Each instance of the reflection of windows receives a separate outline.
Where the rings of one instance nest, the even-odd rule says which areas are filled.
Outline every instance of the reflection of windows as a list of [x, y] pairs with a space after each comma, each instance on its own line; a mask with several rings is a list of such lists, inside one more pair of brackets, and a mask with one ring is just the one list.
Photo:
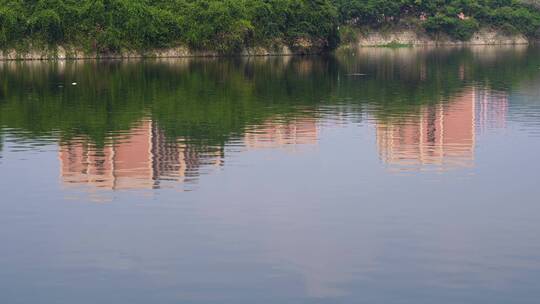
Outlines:
[[436, 118], [437, 110], [435, 107], [429, 107], [427, 113], [427, 142], [433, 144], [436, 142], [436, 133], [437, 129], [436, 124], [437, 116]]
[[475, 90], [471, 89], [455, 96], [449, 103], [423, 106], [419, 115], [377, 123], [377, 139], [380, 157], [388, 164], [408, 167], [412, 166], [435, 165], [439, 167], [461, 167], [471, 165], [474, 157], [475, 134], [474, 130], [475, 122]]
[[60, 146], [61, 175], [65, 183], [72, 184], [86, 184], [95, 186], [99, 188], [118, 189], [136, 189], [160, 187], [160, 182], [164, 180], [182, 182], [186, 176], [196, 179], [199, 175], [201, 167], [205, 165], [211, 165], [222, 162], [210, 161], [209, 159], [221, 159], [223, 155], [223, 149], [215, 150], [218, 152], [207, 152], [208, 149], [181, 143], [169, 140], [155, 122], [146, 121], [131, 129], [128, 135], [111, 140], [112, 144], [101, 147], [94, 146], [88, 140], [76, 139]]

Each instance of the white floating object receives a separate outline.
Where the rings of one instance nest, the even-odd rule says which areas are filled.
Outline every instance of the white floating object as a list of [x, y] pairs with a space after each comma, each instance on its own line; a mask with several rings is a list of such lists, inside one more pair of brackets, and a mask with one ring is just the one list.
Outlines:
[[73, 87], [74, 86], [77, 85], [77, 82], [72, 82]]

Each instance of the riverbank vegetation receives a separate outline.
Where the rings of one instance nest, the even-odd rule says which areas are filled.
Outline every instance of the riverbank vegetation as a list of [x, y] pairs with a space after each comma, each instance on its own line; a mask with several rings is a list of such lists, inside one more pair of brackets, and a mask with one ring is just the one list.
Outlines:
[[351, 34], [346, 28], [370, 27], [377, 28], [393, 26], [412, 25], [432, 35], [445, 34], [457, 40], [467, 40], [481, 27], [494, 27], [509, 32], [536, 36], [540, 27], [540, 11], [535, 7], [536, 1], [524, 0], [204, 0], [35, 0], [28, 1], [11, 0], [0, 0], [0, 49], [12, 48], [45, 47], [58, 45], [79, 47], [85, 50], [100, 53], [117, 52], [123, 50], [142, 50], [173, 47], [181, 45], [196, 50], [207, 50], [222, 53], [236, 53], [247, 47], [261, 46], [266, 47], [285, 45], [293, 49], [316, 50], [331, 50], [339, 44], [340, 32]]
[[337, 42], [337, 10], [329, 0], [306, 1], [302, 0], [175, 0], [64, 0], [39, 1], [0, 0], [0, 45], [9, 47], [29, 41], [43, 43], [48, 45], [63, 44], [81, 46], [88, 50], [100, 52], [114, 52], [123, 49], [131, 49], [135, 50], [170, 47], [174, 45], [186, 45], [193, 49], [211, 50], [226, 53], [236, 52], [247, 46], [266, 45], [279, 42], [288, 45], [302, 44], [303, 40], [320, 48], [333, 48]]
[[357, 27], [366, 26], [378, 28], [398, 25], [416, 26], [434, 35], [444, 33], [457, 40], [467, 40], [482, 27], [493, 27], [508, 33], [519, 33], [529, 36], [536, 36], [540, 25], [540, 12], [534, 7], [532, 2], [508, 0], [430, 0], [426, 1], [408, 0], [335, 0], [339, 11], [340, 23]]

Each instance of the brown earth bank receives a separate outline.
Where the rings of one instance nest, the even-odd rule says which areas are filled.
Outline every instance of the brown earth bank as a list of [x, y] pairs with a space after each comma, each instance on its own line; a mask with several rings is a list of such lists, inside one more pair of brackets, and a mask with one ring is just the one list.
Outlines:
[[[421, 31], [410, 29], [384, 30], [363, 29], [356, 31], [353, 38], [342, 42], [338, 49], [365, 47], [389, 47], [412, 46], [456, 46], [479, 45], [524, 45], [536, 42], [521, 34], [510, 34], [491, 29], [483, 29], [474, 34], [470, 40], [466, 41], [454, 40], [445, 35], [433, 36]], [[115, 53], [102, 53], [90, 52], [74, 47], [58, 46], [56, 47], [38, 48], [28, 47], [23, 50], [0, 50], [0, 61], [13, 60], [63, 60], [86, 59], [124, 59], [147, 58], [173, 58], [196, 57], [219, 57], [227, 55], [212, 51], [191, 50], [181, 46], [172, 48], [143, 51], [123, 51]], [[309, 41], [298, 41], [297, 46], [292, 48], [285, 45], [276, 45], [272, 47], [255, 47], [246, 49], [234, 55], [241, 56], [284, 56], [314, 54], [320, 54], [324, 52], [321, 48], [316, 47]]]

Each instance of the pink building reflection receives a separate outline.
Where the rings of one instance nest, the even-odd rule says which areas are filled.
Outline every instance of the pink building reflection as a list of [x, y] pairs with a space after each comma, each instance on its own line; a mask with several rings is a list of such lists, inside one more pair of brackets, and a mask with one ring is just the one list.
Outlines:
[[387, 164], [409, 169], [420, 169], [426, 165], [435, 165], [439, 168], [466, 167], [473, 165], [474, 159], [477, 131], [492, 126], [503, 126], [506, 119], [508, 104], [507, 96], [502, 93], [497, 93], [475, 88], [471, 88], [446, 102], [423, 107], [419, 114], [405, 119], [396, 119], [384, 122], [380, 121], [376, 123], [377, 143], [380, 157]]
[[285, 122], [274, 122], [270, 121], [262, 124], [245, 133], [244, 138], [244, 144], [249, 149], [295, 147], [297, 145], [313, 145], [317, 143], [318, 133], [316, 118], [298, 118], [293, 120]]
[[[180, 183], [196, 179], [204, 168], [215, 168], [221, 166], [223, 162], [223, 150], [218, 147], [203, 147], [177, 142], [168, 141], [163, 131], [158, 127], [157, 123], [147, 120], [134, 127], [126, 135], [110, 138], [111, 144], [98, 148], [88, 140], [80, 139], [67, 142], [60, 145], [59, 154], [61, 170], [60, 174], [63, 182], [69, 185], [86, 185], [104, 189], [120, 190], [127, 189], [146, 189], [159, 188], [164, 181]], [[245, 146], [249, 149], [286, 147], [301, 144], [314, 144], [317, 139], [316, 119], [300, 119], [284, 123], [265, 123], [258, 127], [252, 132], [247, 132], [244, 139]]]
[[107, 189], [146, 189], [159, 187], [162, 180], [184, 181], [188, 178], [196, 176], [201, 166], [206, 165], [220, 166], [222, 159], [220, 151], [207, 152], [195, 151], [187, 145], [174, 142], [168, 142], [165, 136], [153, 121], [144, 121], [137, 126], [131, 129], [128, 134], [110, 139], [112, 143], [102, 148], [97, 148], [87, 140], [74, 140], [60, 146], [59, 157], [61, 165], [61, 176], [64, 183], [69, 184], [84, 184]]

